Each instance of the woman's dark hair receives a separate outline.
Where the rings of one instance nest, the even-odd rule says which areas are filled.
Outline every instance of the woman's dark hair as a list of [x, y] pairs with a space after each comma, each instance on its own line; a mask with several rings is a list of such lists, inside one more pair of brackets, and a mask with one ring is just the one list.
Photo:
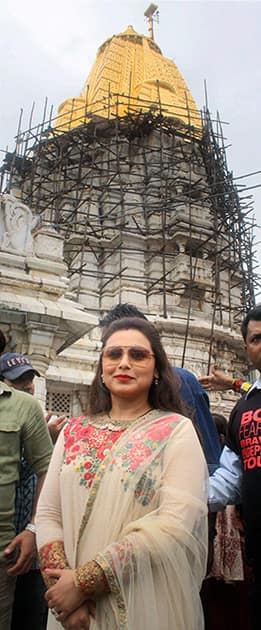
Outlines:
[[[145, 319], [130, 317], [132, 318], [122, 318], [113, 322], [105, 331], [102, 338], [102, 346], [103, 348], [112, 334], [120, 330], [134, 329], [139, 331], [147, 338], [151, 345], [155, 358], [155, 366], [159, 374], [158, 385], [153, 382], [150, 388], [148, 396], [148, 401], [152, 408], [172, 411], [184, 414], [185, 410], [182, 400], [179, 393], [180, 387], [179, 379], [174, 373], [168, 360], [157, 330], [150, 322]], [[88, 412], [92, 415], [111, 410], [111, 399], [110, 392], [103, 383], [101, 378], [102, 372], [102, 356], [101, 354], [95, 376], [90, 389], [89, 406]]]
[[108, 326], [113, 322], [118, 319], [134, 317], [137, 318], [147, 319], [143, 312], [139, 310], [136, 306], [128, 303], [124, 303], [122, 304], [118, 304], [108, 312], [106, 316], [102, 319], [101, 319], [99, 323], [100, 327], [104, 328]]

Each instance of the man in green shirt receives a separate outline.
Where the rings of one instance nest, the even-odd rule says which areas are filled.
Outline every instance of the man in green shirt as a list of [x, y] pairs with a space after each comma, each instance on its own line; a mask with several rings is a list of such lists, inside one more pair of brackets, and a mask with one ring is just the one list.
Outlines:
[[36, 399], [23, 392], [10, 388], [0, 381], [0, 629], [10, 630], [11, 618], [16, 576], [28, 571], [32, 562], [32, 549], [31, 538], [34, 534], [34, 514], [26, 530], [15, 536], [15, 496], [16, 486], [19, 481], [21, 452], [38, 476], [36, 503], [41, 489], [51, 456], [52, 446], [47, 427], [40, 404]]

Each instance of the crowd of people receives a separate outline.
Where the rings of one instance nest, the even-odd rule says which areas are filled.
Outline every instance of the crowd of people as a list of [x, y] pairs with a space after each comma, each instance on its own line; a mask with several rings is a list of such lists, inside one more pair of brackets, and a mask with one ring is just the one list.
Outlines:
[[[60, 630], [227, 630], [256, 630], [260, 627], [258, 606], [261, 589], [261, 569], [259, 539], [261, 527], [261, 502], [259, 491], [261, 480], [261, 377], [252, 385], [224, 373], [213, 366], [209, 375], [197, 379], [190, 371], [170, 366], [157, 330], [137, 308], [131, 305], [117, 305], [101, 322], [102, 333], [101, 348], [97, 369], [89, 392], [88, 407], [83, 416], [68, 419], [62, 416], [49, 423], [50, 413], [45, 418], [40, 405], [34, 397], [34, 381], [39, 375], [25, 355], [6, 352], [4, 335], [0, 331], [0, 630]], [[261, 373], [261, 303], [249, 311], [242, 324], [242, 333], [248, 358], [253, 367]], [[238, 401], [229, 419], [211, 414], [207, 392], [233, 388], [238, 394]]]

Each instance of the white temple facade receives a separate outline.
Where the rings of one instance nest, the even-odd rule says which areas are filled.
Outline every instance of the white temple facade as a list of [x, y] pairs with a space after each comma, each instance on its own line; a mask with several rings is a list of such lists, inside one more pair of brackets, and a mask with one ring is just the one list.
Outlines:
[[[31, 130], [21, 133], [15, 153], [6, 155], [3, 168], [0, 220], [0, 326], [7, 338], [9, 350], [27, 353], [42, 377], [36, 380], [37, 394], [45, 407], [58, 414], [76, 415], [84, 411], [100, 345], [99, 321], [115, 304], [129, 302], [141, 309], [158, 328], [171, 363], [189, 369], [198, 376], [206, 374], [212, 362], [238, 377], [245, 373], [245, 357], [240, 331], [241, 320], [253, 301], [251, 234], [244, 219], [244, 213], [227, 167], [224, 147], [219, 145], [207, 110], [202, 117], [175, 64], [164, 57], [155, 42], [128, 27], [127, 31], [111, 38], [101, 46], [88, 81], [81, 95], [62, 104], [58, 117], [51, 124], [47, 117], [34, 136]], [[213, 408], [227, 415], [236, 399], [233, 392], [212, 396]]]

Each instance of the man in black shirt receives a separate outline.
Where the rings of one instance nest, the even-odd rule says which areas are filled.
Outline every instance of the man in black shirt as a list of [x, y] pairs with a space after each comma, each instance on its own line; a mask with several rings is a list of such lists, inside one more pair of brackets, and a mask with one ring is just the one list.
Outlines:
[[209, 501], [210, 507], [213, 511], [221, 508], [228, 503], [238, 502], [241, 495], [244, 517], [246, 525], [247, 543], [247, 552], [248, 560], [252, 564], [255, 581], [252, 604], [253, 620], [253, 630], [260, 630], [261, 624], [260, 620], [261, 580], [261, 304], [259, 304], [249, 311], [242, 324], [242, 333], [249, 362], [260, 374], [257, 380], [245, 396], [241, 398], [232, 411], [228, 426], [228, 434], [225, 447], [220, 460], [220, 466], [210, 479], [210, 492]]

